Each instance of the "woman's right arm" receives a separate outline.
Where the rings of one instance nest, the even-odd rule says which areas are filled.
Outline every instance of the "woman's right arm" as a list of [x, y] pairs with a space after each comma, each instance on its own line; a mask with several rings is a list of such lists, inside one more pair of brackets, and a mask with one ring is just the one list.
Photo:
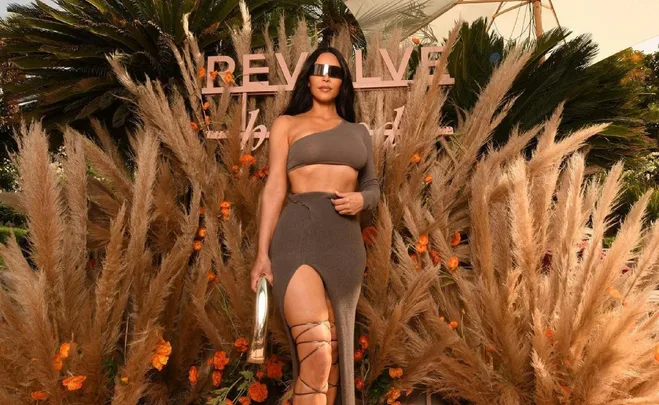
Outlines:
[[272, 274], [270, 270], [269, 249], [272, 237], [286, 196], [288, 185], [286, 166], [288, 151], [288, 133], [290, 126], [291, 116], [282, 115], [275, 119], [270, 129], [268, 147], [268, 175], [261, 196], [258, 238], [258, 248], [256, 262], [251, 277], [252, 288], [255, 292], [260, 273], [264, 272], [272, 285]]

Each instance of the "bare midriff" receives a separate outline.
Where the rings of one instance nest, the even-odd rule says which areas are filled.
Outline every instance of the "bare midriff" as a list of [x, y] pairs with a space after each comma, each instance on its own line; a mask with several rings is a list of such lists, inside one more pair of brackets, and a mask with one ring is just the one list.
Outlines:
[[318, 164], [307, 165], [293, 169], [288, 172], [288, 176], [291, 193], [300, 193], [316, 191], [331, 192], [346, 192], [356, 190], [357, 184], [358, 171], [352, 167], [344, 164]]

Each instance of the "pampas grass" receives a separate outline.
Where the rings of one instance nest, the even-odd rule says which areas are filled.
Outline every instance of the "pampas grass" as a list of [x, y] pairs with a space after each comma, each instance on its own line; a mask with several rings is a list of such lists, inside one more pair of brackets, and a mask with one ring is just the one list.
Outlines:
[[[583, 143], [606, 125], [588, 126], [556, 141], [562, 105], [543, 123], [525, 132], [514, 129], [508, 142], [497, 149], [489, 146], [489, 137], [513, 104], [506, 96], [514, 79], [529, 59], [528, 51], [513, 49], [497, 68], [472, 109], [463, 113], [453, 136], [437, 134], [447, 91], [438, 84], [458, 30], [451, 31], [431, 82], [428, 69], [419, 69], [410, 88], [358, 92], [358, 120], [372, 128], [376, 164], [383, 196], [372, 218], [363, 217], [368, 256], [366, 276], [358, 309], [360, 359], [354, 375], [366, 384], [357, 397], [365, 403], [405, 401], [416, 390], [437, 394], [445, 399], [477, 404], [650, 404], [659, 401], [656, 349], [657, 307], [647, 298], [658, 282], [659, 228], [643, 221], [649, 194], [644, 195], [623, 220], [612, 216], [620, 196], [622, 164], [615, 165], [607, 176], [588, 177], [584, 157]], [[105, 126], [93, 119], [94, 142], [71, 128], [65, 130], [65, 151], [60, 174], [47, 152], [47, 137], [39, 121], [23, 124], [17, 134], [21, 192], [15, 204], [27, 213], [30, 249], [25, 255], [12, 237], [0, 249], [5, 268], [0, 275], [0, 399], [3, 403], [32, 404], [35, 392], [47, 396], [49, 404], [214, 404], [249, 399], [248, 387], [260, 381], [268, 385], [268, 403], [287, 401], [292, 390], [285, 325], [273, 308], [270, 325], [269, 362], [284, 361], [284, 376], [267, 368], [247, 364], [236, 339], [251, 336], [253, 295], [249, 287], [249, 271], [255, 258], [260, 204], [259, 195], [267, 178], [266, 146], [254, 151], [254, 134], [241, 135], [239, 107], [227, 92], [213, 99], [201, 97], [204, 59], [191, 33], [181, 50], [171, 45], [185, 82], [167, 97], [159, 81], [136, 84], [123, 68], [120, 54], [108, 56], [117, 77], [130, 93], [141, 122], [131, 136], [132, 161], [124, 161]], [[280, 20], [278, 47], [265, 33], [265, 55], [272, 65], [278, 50], [292, 69], [300, 52], [315, 49], [303, 20], [289, 36]], [[368, 38], [369, 49], [387, 48], [396, 67], [401, 57], [399, 30]], [[287, 101], [286, 92], [249, 104], [261, 109], [260, 120], [268, 127]], [[251, 27], [248, 23], [230, 33], [238, 50], [251, 50]], [[387, 75], [377, 52], [369, 52], [364, 62], [365, 76]], [[403, 105], [405, 109], [394, 139], [384, 139], [385, 125]], [[610, 249], [603, 249], [604, 234], [619, 219], [623, 223]], [[342, 32], [331, 43], [352, 58], [350, 36]], [[61, 383], [69, 376], [85, 376], [80, 390], [66, 390]], [[227, 130], [225, 140], [204, 139], [203, 130]], [[533, 138], [537, 145], [530, 157], [521, 153]], [[283, 76], [270, 72], [271, 83], [283, 83]], [[223, 351], [230, 361], [219, 370]], [[217, 388], [212, 381], [220, 371], [222, 381]], [[153, 365], [166, 360], [160, 371]]]

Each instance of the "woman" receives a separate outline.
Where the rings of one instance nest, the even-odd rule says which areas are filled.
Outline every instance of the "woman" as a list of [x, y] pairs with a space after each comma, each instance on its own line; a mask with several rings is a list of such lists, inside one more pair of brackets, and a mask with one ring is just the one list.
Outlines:
[[314, 50], [305, 61], [294, 87], [289, 105], [272, 124], [269, 139], [269, 175], [263, 190], [257, 258], [251, 273], [251, 286], [254, 291], [259, 277], [264, 274], [273, 287], [273, 296], [288, 327], [287, 332], [291, 347], [293, 371], [293, 405], [312, 404], [330, 404], [354, 405], [354, 334], [355, 312], [365, 268], [366, 254], [357, 213], [376, 207], [380, 194], [378, 180], [375, 175], [371, 138], [366, 126], [355, 123], [354, 94], [351, 75], [345, 60], [337, 49], [330, 47]]

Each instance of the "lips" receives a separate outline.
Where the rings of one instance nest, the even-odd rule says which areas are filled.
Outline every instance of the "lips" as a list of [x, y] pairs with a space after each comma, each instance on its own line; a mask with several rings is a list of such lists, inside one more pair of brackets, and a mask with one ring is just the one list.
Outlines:
[[320, 90], [325, 91], [330, 91], [331, 89], [331, 87], [323, 86], [319, 87]]

